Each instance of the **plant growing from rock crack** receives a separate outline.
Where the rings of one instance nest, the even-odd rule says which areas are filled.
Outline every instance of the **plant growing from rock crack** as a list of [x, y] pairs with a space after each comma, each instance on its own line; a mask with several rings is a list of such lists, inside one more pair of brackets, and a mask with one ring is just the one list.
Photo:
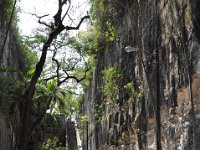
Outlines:
[[114, 67], [110, 67], [106, 69], [102, 71], [103, 78], [102, 76], [103, 82], [103, 89], [102, 91], [105, 98], [104, 101], [104, 103], [110, 105], [114, 106], [119, 95], [119, 88], [120, 90], [119, 84], [122, 78], [122, 75], [118, 69]]
[[[113, 109], [108, 109], [111, 111], [116, 111], [123, 110], [127, 109], [128, 105], [132, 102], [139, 100], [139, 98], [143, 96], [143, 89], [140, 85], [136, 87], [133, 86], [132, 82], [130, 82], [124, 85], [123, 83], [120, 83], [122, 79], [122, 73], [115, 67], [110, 67], [102, 71], [102, 76], [103, 84], [102, 93], [104, 97], [104, 99], [103, 103], [95, 105], [96, 114], [95, 115], [96, 120], [102, 120], [104, 117], [105, 111], [105, 107], [108, 106]], [[121, 90], [125, 91], [128, 93], [129, 97], [124, 103], [122, 107], [121, 105], [120, 108], [118, 104], [119, 95], [119, 91]]]
[[143, 96], [143, 87], [142, 86], [138, 86], [136, 90], [136, 87], [135, 89], [132, 82], [130, 82], [128, 83], [122, 87], [126, 90], [128, 90], [126, 91], [130, 94], [129, 95], [128, 103], [138, 100], [139, 100], [139, 98]]
[[47, 141], [43, 142], [42, 147], [41, 145], [41, 150], [66, 150], [66, 147], [62, 147], [58, 142], [60, 141], [55, 137], [53, 138], [48, 138]]
[[105, 114], [106, 116], [105, 109], [105, 104], [104, 103], [102, 104], [96, 104], [95, 107], [95, 120], [98, 121], [103, 121], [101, 120], [105, 119]]

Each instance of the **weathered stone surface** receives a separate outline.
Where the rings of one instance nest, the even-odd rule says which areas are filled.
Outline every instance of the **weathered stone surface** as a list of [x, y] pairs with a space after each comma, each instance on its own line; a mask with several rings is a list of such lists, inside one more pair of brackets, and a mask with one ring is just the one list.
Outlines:
[[[123, 17], [123, 21], [119, 28], [120, 36], [120, 40], [109, 45], [110, 50], [100, 49], [97, 56], [96, 67], [91, 84], [82, 107], [82, 112], [89, 116], [89, 123], [91, 127], [88, 134], [89, 138], [89, 150], [130, 150], [152, 150], [156, 149], [171, 150], [182, 150], [195, 149], [194, 146], [199, 147], [199, 120], [200, 109], [199, 104], [199, 92], [200, 84], [198, 84], [200, 67], [199, 65], [200, 59], [200, 45], [199, 41], [200, 29], [197, 25], [199, 22], [199, 10], [196, 9], [200, 2], [196, 0], [190, 2], [183, 0], [168, 1], [144, 0], [134, 1], [132, 3], [124, 4], [125, 10]], [[120, 109], [118, 111], [114, 110], [109, 106], [105, 106], [105, 116], [103, 120], [98, 123], [95, 119], [95, 112], [94, 108], [95, 104], [102, 104], [104, 100], [102, 93], [102, 81], [101, 70], [111, 66], [116, 66], [123, 72], [123, 78], [120, 84], [124, 85], [130, 82], [137, 88], [139, 85], [143, 87], [144, 95], [137, 100], [129, 103], [128, 107], [124, 107], [130, 97], [130, 93], [121, 88], [116, 102]], [[123, 48], [127, 46], [139, 47], [139, 52], [134, 52], [126, 53]], [[196, 118], [196, 127], [194, 123], [194, 115], [192, 109], [192, 99], [194, 102], [194, 106]], [[86, 150], [85, 145], [87, 140], [83, 140], [83, 149]]]
[[67, 137], [68, 149], [73, 150], [78, 150], [77, 141], [76, 131], [75, 127], [75, 123], [72, 121], [67, 121], [66, 128]]
[[[8, 35], [7, 38], [4, 49], [2, 50], [3, 45], [7, 29], [8, 24], [7, 21], [3, 20], [0, 14], [0, 54], [2, 54], [0, 60], [0, 69], [1, 67], [0, 75], [1, 79], [0, 80], [5, 80], [5, 82], [7, 77], [10, 80], [18, 79], [18, 73], [16, 72], [6, 72], [2, 71], [2, 68], [8, 69], [19, 70], [19, 53], [17, 44], [16, 39], [13, 33], [12, 34], [12, 29], [9, 29]], [[13, 116], [8, 118], [9, 114], [5, 115], [5, 107], [6, 103], [10, 103], [10, 99], [6, 99], [3, 95], [5, 93], [1, 93], [0, 98], [0, 149], [3, 150], [12, 150], [16, 148], [16, 142], [17, 134], [19, 133], [20, 117], [20, 112], [18, 106], [19, 105], [13, 105], [12, 110], [11, 109]], [[5, 88], [2, 84], [1, 86], [1, 90]], [[10, 89], [6, 89], [4, 90], [8, 90]]]

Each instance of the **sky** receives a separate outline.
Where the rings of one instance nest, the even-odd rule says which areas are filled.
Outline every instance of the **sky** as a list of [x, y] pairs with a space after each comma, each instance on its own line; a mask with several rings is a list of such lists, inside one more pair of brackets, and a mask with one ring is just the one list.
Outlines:
[[[38, 22], [38, 19], [33, 15], [31, 14], [36, 14], [39, 16], [46, 15], [44, 14], [49, 14], [49, 16], [45, 18], [44, 17], [44, 21], [49, 22], [55, 14], [57, 11], [57, 1], [59, 0], [20, 0], [20, 3], [18, 3], [18, 6], [20, 6], [21, 12], [19, 15], [19, 27], [22, 35], [30, 35], [35, 28], [40, 26]], [[75, 21], [73, 22], [77, 23], [80, 18], [81, 14], [83, 16], [87, 14], [87, 11], [89, 11], [88, 0], [71, 0], [72, 2], [72, 8], [70, 12], [72, 17]], [[83, 31], [85, 27], [86, 29], [86, 25], [84, 25], [83, 24], [82, 29]]]

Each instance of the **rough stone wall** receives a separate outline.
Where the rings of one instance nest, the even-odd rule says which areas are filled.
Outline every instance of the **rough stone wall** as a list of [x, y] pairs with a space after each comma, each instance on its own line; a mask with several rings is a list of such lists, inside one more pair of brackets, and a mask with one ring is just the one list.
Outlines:
[[[2, 54], [0, 60], [0, 75], [1, 79], [0, 80], [8, 78], [13, 81], [18, 78], [18, 73], [14, 72], [6, 72], [2, 70], [10, 70], [8, 69], [18, 70], [19, 68], [19, 59], [18, 55], [19, 53], [17, 44], [16, 39], [11, 29], [9, 30], [7, 38], [3, 52], [2, 49], [5, 37], [8, 24], [4, 17], [4, 20], [0, 14], [0, 53]], [[17, 105], [14, 105], [12, 110], [12, 114], [15, 114], [11, 117], [8, 116], [10, 115], [5, 115], [5, 107], [4, 109], [5, 103], [10, 103], [9, 99], [5, 99], [4, 95], [0, 95], [0, 149], [3, 150], [10, 150], [15, 149], [16, 135], [19, 131], [18, 130], [20, 119], [19, 109]], [[5, 88], [2, 84], [1, 86], [1, 90]], [[4, 68], [6, 69], [1, 69]]]
[[66, 128], [67, 141], [68, 145], [68, 149], [73, 150], [78, 150], [77, 141], [77, 137], [76, 133], [75, 124], [73, 121], [67, 121]]
[[[96, 67], [91, 84], [82, 107], [82, 112], [89, 116], [89, 132], [84, 134], [83, 143], [83, 149], [86, 150], [87, 144], [86, 134], [88, 134], [88, 144], [89, 150], [148, 150], [160, 149], [167, 150], [183, 150], [194, 149], [200, 145], [199, 136], [200, 131], [199, 124], [199, 99], [200, 77], [199, 73], [200, 69], [199, 62], [200, 47], [199, 40], [200, 31], [199, 22], [200, 15], [198, 8], [199, 4], [198, 0], [191, 1], [179, 0], [170, 1], [166, 0], [159, 1], [155, 0], [135, 0], [124, 4], [125, 10], [122, 23], [119, 28], [120, 36], [119, 41], [109, 44], [109, 51], [103, 48], [99, 50], [96, 62]], [[105, 106], [105, 119], [99, 122], [95, 120], [95, 104], [99, 104], [103, 103], [104, 99], [102, 95], [102, 76], [101, 71], [105, 68], [111, 66], [116, 66], [123, 72], [123, 78], [120, 84], [124, 85], [130, 82], [137, 88], [139, 85], [143, 87], [143, 97], [131, 102], [126, 109], [119, 109], [119, 111], [111, 110], [110, 106]], [[128, 100], [130, 93], [123, 89], [119, 89], [120, 91], [117, 100], [117, 104], [122, 108]], [[123, 49], [127, 46], [139, 47], [139, 51], [127, 53]], [[194, 113], [192, 109], [194, 103]]]

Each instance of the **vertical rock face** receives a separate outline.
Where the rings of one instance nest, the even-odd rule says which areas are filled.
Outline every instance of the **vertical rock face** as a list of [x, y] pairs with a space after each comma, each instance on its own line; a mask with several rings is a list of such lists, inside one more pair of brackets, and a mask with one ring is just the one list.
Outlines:
[[67, 121], [66, 127], [67, 137], [68, 149], [73, 150], [78, 150], [77, 141], [77, 139], [75, 127], [75, 123], [71, 121]]
[[[101, 48], [98, 53], [96, 63], [96, 68], [93, 73], [93, 78], [91, 82], [91, 86], [85, 96], [85, 100], [82, 106], [82, 112], [89, 117], [89, 125], [88, 138], [89, 150], [139, 150], [151, 150], [155, 149], [172, 150], [177, 150], [198, 149], [200, 143], [199, 139], [200, 129], [198, 124], [200, 120], [199, 94], [200, 68], [200, 42], [199, 38], [200, 32], [200, 27], [196, 25], [200, 23], [199, 10], [197, 9], [200, 4], [198, 0], [190, 2], [183, 0], [168, 1], [146, 0], [135, 0], [124, 4], [125, 10], [122, 23], [119, 27], [120, 39], [116, 42], [108, 43], [109, 50]], [[131, 92], [123, 88], [119, 89], [119, 94], [116, 98], [117, 110], [105, 104], [105, 98], [102, 93], [103, 84], [102, 79], [102, 73], [103, 69], [114, 66], [121, 70], [123, 77], [119, 84], [123, 86], [130, 82], [136, 90], [141, 86], [144, 95], [130, 101], [131, 96]], [[96, 104], [104, 104], [104, 117], [100, 121], [94, 120], [97, 113]], [[140, 51], [127, 53], [123, 50], [127, 46], [138, 47]], [[86, 150], [86, 132], [83, 141], [83, 148]]]
[[11, 80], [13, 81], [18, 78], [17, 73], [14, 71], [6, 71], [9, 70], [18, 70], [19, 68], [19, 60], [18, 53], [19, 55], [16, 39], [10, 28], [7, 38], [4, 48], [5, 49], [2, 49], [6, 35], [6, 32], [8, 24], [0, 15], [0, 52], [1, 56], [0, 61], [0, 81], [1, 85], [0, 86], [1, 90], [0, 99], [0, 149], [3, 150], [10, 150], [15, 149], [16, 136], [15, 134], [18, 128], [19, 122], [20, 122], [19, 117], [19, 110], [17, 106], [15, 104], [12, 108], [12, 113], [14, 114], [11, 119], [8, 114], [6, 115], [5, 111], [7, 111], [7, 104], [11, 103], [10, 99], [6, 99], [5, 92], [3, 92], [10, 89], [5, 89], [4, 83], [8, 82], [7, 81], [11, 82]]

